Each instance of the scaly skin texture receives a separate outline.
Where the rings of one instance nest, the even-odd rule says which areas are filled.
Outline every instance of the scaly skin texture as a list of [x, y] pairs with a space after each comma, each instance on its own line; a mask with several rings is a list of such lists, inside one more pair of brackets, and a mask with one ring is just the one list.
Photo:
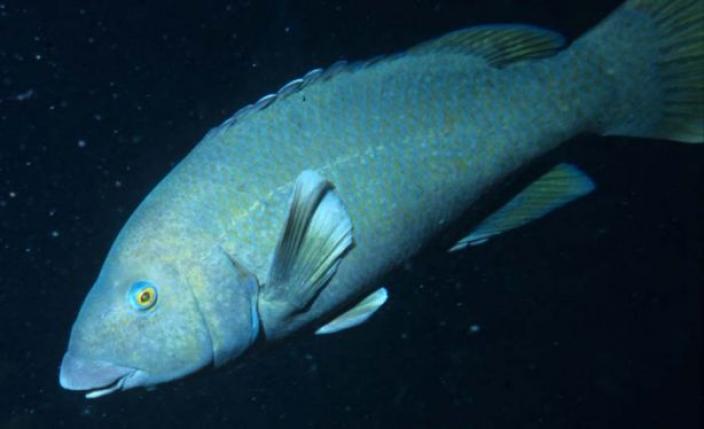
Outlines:
[[[330, 317], [340, 306], [379, 286], [374, 280], [416, 251], [427, 239], [469, 207], [487, 188], [529, 160], [579, 132], [607, 126], [603, 107], [613, 100], [604, 56], [593, 56], [586, 60], [579, 55], [595, 47], [579, 45], [541, 61], [520, 62], [501, 69], [488, 66], [483, 59], [463, 53], [429, 53], [396, 57], [357, 71], [344, 71], [327, 81], [318, 81], [260, 111], [211, 132], [152, 193], [153, 210], [138, 210], [134, 218], [143, 218], [149, 231], [158, 231], [150, 240], [169, 241], [180, 266], [197, 266], [198, 253], [220, 246], [265, 285], [275, 246], [283, 227], [294, 181], [303, 170], [312, 168], [334, 184], [350, 215], [354, 230], [354, 248], [343, 260], [338, 272], [307, 313], [298, 317], [283, 331], [267, 335], [278, 338], [308, 323]], [[163, 206], [172, 207], [177, 219], [163, 219]]]
[[[211, 362], [219, 364], [244, 352], [259, 334], [258, 296], [265, 289], [274, 251], [286, 221], [294, 181], [303, 170], [314, 170], [334, 184], [353, 224], [354, 246], [343, 258], [336, 273], [309, 308], [265, 333], [267, 339], [278, 339], [306, 327], [316, 327], [339, 315], [341, 310], [380, 286], [377, 279], [414, 253], [435, 234], [471, 207], [484, 191], [533, 158], [582, 131], [652, 136], [661, 119], [663, 85], [656, 69], [658, 29], [647, 14], [625, 8], [615, 14], [570, 47], [547, 59], [516, 62], [498, 69], [470, 51], [419, 49], [362, 67], [348, 67], [277, 100], [265, 109], [238, 116], [210, 132], [194, 149], [146, 198], [119, 234], [74, 326], [67, 356], [139, 369], [141, 378], [132, 385], [154, 384], [184, 375]], [[125, 295], [132, 284], [148, 280], [159, 291], [155, 308], [136, 312]], [[68, 386], [79, 386], [74, 375], [69, 364], [62, 378]]]

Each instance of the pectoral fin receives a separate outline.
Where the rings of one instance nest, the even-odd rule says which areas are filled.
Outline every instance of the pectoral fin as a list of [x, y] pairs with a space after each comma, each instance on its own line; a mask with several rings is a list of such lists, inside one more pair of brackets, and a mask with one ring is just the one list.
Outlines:
[[479, 224], [471, 233], [457, 242], [449, 251], [451, 252], [463, 249], [467, 247], [484, 243], [492, 236], [517, 228], [538, 219], [552, 211], [574, 200], [591, 192], [595, 187], [593, 181], [574, 165], [564, 163], [558, 165], [523, 190], [506, 204]]
[[332, 184], [313, 171], [305, 171], [300, 174], [295, 183], [287, 220], [276, 248], [267, 283], [262, 289], [261, 296], [264, 303], [260, 305], [260, 309], [268, 318], [262, 322], [270, 324], [305, 310], [331, 278], [345, 253], [353, 245], [351, 221], [342, 202], [336, 193]]
[[315, 334], [328, 334], [337, 332], [360, 325], [369, 319], [387, 300], [388, 294], [386, 288], [380, 288], [362, 300], [354, 307], [336, 318], [327, 324], [316, 330]]

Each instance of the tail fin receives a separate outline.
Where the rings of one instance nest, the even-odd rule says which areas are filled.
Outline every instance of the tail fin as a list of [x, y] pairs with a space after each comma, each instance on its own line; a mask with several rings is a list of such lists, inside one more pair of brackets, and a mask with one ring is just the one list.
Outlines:
[[689, 143], [704, 143], [704, 0], [629, 0], [583, 39], [593, 53], [596, 48], [609, 56], [604, 62], [611, 62], [604, 71], [609, 75], [618, 74], [614, 89], [622, 94], [619, 106], [609, 113], [610, 118], [604, 121], [604, 134], [666, 139]]

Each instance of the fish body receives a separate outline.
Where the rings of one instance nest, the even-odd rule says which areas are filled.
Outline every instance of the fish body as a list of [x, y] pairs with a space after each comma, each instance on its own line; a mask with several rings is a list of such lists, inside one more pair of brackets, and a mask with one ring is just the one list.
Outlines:
[[[263, 110], [210, 133], [168, 178], [156, 190], [154, 211], [163, 210], [164, 205], [175, 204], [174, 213], [188, 213], [176, 223], [172, 221], [149, 224], [155, 217], [145, 211], [145, 229], [125, 232], [141, 236], [156, 231], [158, 242], [175, 227], [189, 241], [182, 244], [191, 249], [195, 241], [205, 248], [220, 246], [261, 279], [267, 278], [297, 176], [304, 170], [314, 170], [334, 184], [353, 222], [355, 246], [305, 317], [287, 326], [292, 330], [321, 317], [352, 298], [377, 287], [377, 278], [417, 251], [430, 238], [458, 217], [484, 190], [538, 154], [545, 152], [586, 127], [573, 111], [561, 112], [559, 104], [573, 98], [582, 99], [586, 110], [597, 112], [597, 100], [584, 100], [567, 80], [555, 84], [556, 98], [545, 97], [545, 87], [530, 76], [540, 75], [550, 82], [549, 72], [570, 62], [569, 54], [540, 63], [517, 64], [509, 70], [490, 68], [483, 60], [467, 55], [439, 54], [431, 58], [404, 56], [356, 71], [343, 71], [330, 80], [311, 85]], [[430, 63], [442, 71], [433, 73]]]
[[[532, 159], [581, 132], [667, 138], [701, 143], [701, 104], [688, 113], [675, 115], [682, 105], [658, 66], [665, 28], [655, 23], [665, 1], [630, 1], [597, 28], [565, 49], [558, 34], [526, 26], [486, 26], [456, 32], [389, 58], [314, 71], [242, 111], [212, 131], [146, 197], [119, 234], [73, 328], [61, 375], [61, 385], [97, 396], [121, 389], [164, 382], [187, 374], [211, 363], [221, 364], [242, 354], [257, 341], [277, 340], [304, 329], [319, 329], [381, 285], [378, 281], [469, 209], [485, 192]], [[701, 4], [679, 0], [671, 3], [695, 17], [689, 24], [701, 33]], [[687, 48], [702, 58], [701, 45]]]

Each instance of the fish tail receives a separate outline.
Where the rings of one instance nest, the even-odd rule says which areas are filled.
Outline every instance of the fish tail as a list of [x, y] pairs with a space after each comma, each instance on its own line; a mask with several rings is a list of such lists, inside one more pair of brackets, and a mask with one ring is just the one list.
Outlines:
[[628, 0], [599, 25], [575, 43], [581, 52], [580, 58], [597, 68], [608, 86], [608, 99], [599, 115], [595, 128], [604, 135], [617, 135], [670, 140], [689, 143], [704, 143], [704, 0]]

